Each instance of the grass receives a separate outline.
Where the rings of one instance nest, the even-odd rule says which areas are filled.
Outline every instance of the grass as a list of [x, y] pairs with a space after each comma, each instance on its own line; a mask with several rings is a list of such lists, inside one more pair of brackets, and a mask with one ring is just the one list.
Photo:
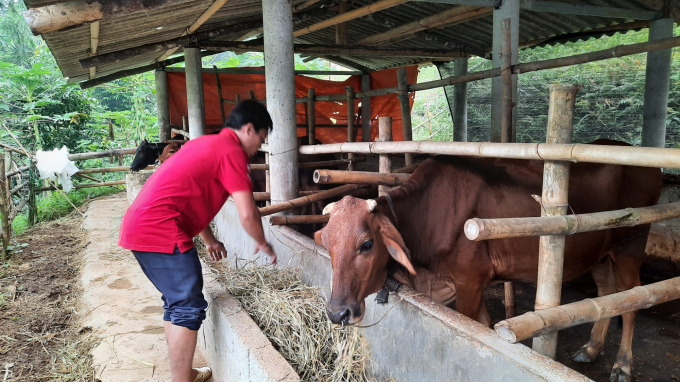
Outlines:
[[[59, 191], [50, 192], [47, 197], [42, 197], [37, 199], [37, 210], [36, 223], [50, 221], [65, 216], [73, 211], [73, 207], [64, 197]], [[68, 193], [68, 197], [76, 206], [80, 206], [90, 200], [100, 197], [120, 192], [122, 187], [114, 186], [88, 188], [75, 190]], [[24, 232], [28, 227], [28, 212], [24, 212], [16, 217], [12, 223], [14, 234], [18, 235]]]

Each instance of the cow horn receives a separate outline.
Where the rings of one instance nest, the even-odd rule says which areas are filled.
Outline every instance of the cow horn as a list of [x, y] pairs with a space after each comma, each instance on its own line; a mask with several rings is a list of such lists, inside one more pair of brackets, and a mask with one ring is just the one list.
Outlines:
[[322, 215], [329, 215], [333, 210], [334, 209], [337, 202], [333, 202], [325, 206], [322, 212]]
[[377, 205], [377, 203], [376, 201], [372, 199], [371, 199], [366, 200], [366, 201], [369, 211], [370, 212], [372, 213]]

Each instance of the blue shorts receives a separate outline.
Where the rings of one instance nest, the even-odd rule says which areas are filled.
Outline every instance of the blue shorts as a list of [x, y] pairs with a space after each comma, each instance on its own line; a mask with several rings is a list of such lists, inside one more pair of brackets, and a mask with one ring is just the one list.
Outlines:
[[169, 321], [175, 325], [185, 327], [192, 330], [198, 330], [206, 317], [205, 310], [208, 305], [202, 293], [203, 285], [202, 270], [199, 258], [195, 247], [182, 254], [176, 246], [173, 254], [137, 251], [132, 251], [146, 276], [162, 294], [165, 321]]

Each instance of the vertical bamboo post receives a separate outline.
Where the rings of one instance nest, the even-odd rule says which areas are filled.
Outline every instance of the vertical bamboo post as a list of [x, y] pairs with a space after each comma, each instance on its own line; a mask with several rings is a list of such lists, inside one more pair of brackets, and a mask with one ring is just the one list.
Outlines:
[[513, 135], [513, 126], [512, 122], [513, 116], [513, 97], [512, 86], [513, 88], [511, 67], [512, 65], [511, 30], [511, 18], [506, 18], [501, 21], [501, 44], [500, 48], [501, 70], [501, 142], [514, 142]]
[[221, 115], [221, 126], [223, 127], [226, 119], [225, 114], [224, 103], [222, 91], [220, 78], [218, 73], [217, 66], [213, 66], [215, 70], [216, 83], [220, 109]]
[[[392, 117], [388, 116], [379, 117], [379, 134], [378, 141], [383, 142], [387, 142], [392, 141]], [[379, 157], [379, 171], [382, 173], [392, 173], [392, 163], [391, 158], [389, 154], [380, 154]], [[380, 185], [378, 186], [379, 196], [384, 195], [392, 186]]]
[[[412, 141], [412, 126], [410, 108], [408, 86], [406, 68], [401, 68], [397, 70], [398, 82], [398, 92], [399, 90], [398, 98], [400, 102], [403, 133], [403, 141]], [[405, 163], [407, 166], [414, 163], [414, 154], [408, 152], [405, 156]]]
[[315, 145], [315, 88], [309, 88], [308, 91], [308, 124], [307, 128], [308, 142], [309, 145]]
[[[540, 237], [539, 246], [539, 258], [535, 309], [539, 310], [559, 306], [560, 302], [563, 271], [565, 236], [547, 235]], [[580, 89], [578, 85], [566, 86], [552, 85], [550, 89], [550, 99], [546, 143], [553, 144], [566, 144], [571, 143], [573, 124], [573, 116], [576, 94]], [[542, 216], [565, 215], [567, 211], [570, 162], [560, 161], [545, 161], [544, 166], [542, 200]], [[554, 359], [556, 352], [558, 331], [533, 338], [533, 349], [538, 352]]]
[[[265, 152], [265, 162], [268, 166], [267, 165], [267, 170], [265, 170], [265, 192], [269, 193], [271, 192], [270, 179], [270, 173], [269, 169], [270, 157], [269, 152]], [[271, 204], [271, 200], [267, 200], [264, 204], [268, 206]], [[268, 136], [264, 141], [268, 143], [269, 139]]]
[[29, 167], [29, 180], [28, 184], [29, 186], [29, 202], [28, 221], [28, 225], [31, 226], [35, 225], [35, 223], [37, 212], [35, 196], [35, 192], [34, 187], [35, 189], [34, 178], [34, 167], [32, 162]]
[[[159, 138], [159, 142], [164, 142], [171, 138], [172, 133], [171, 132], [169, 108], [168, 88], [167, 75], [164, 69], [155, 70], [156, 101], [156, 107], [158, 116]], [[113, 140], [113, 127], [111, 121], [109, 121], [111, 140]]]
[[237, 102], [238, 104], [241, 100], [240, 94], [236, 94], [235, 97], [236, 104]]
[[9, 244], [10, 236], [9, 215], [10, 211], [8, 199], [7, 184], [7, 179], [5, 175], [5, 160], [4, 155], [0, 157], [0, 219], [2, 231], [2, 247], [0, 253], [0, 257], [3, 263], [7, 258], [7, 248]]
[[[462, 142], [467, 142], [467, 83], [460, 83], [453, 86], [454, 88], [453, 129], [453, 141]], [[462, 57], [454, 59], [454, 76], [460, 76], [468, 74], [468, 57]]]
[[[362, 114], [361, 118], [362, 124], [362, 142], [371, 142], [371, 97], [363, 97], [361, 101], [362, 107]], [[370, 75], [362, 75], [362, 84], [361, 89], [363, 92], [371, 90], [371, 79]]]
[[182, 116], [182, 127], [183, 131], [188, 132], [188, 120], [187, 116]]
[[252, 100], [256, 100], [255, 94], [253, 90], [249, 90], [248, 92], [249, 94], [249, 98]]
[[[356, 137], [354, 125], [355, 119], [354, 89], [352, 86], [345, 87], [347, 99], [347, 132], [348, 136], [347, 141], [350, 142], [356, 142], [355, 136]], [[349, 171], [353, 171], [355, 169], [355, 165], [350, 161], [348, 168]], [[347, 155], [350, 160], [354, 158], [354, 154], [351, 153]]]

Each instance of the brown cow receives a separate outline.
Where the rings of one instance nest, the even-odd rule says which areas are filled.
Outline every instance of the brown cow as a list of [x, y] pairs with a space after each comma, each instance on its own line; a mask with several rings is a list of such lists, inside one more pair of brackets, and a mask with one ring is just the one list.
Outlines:
[[[331, 296], [326, 310], [333, 323], [354, 324], [362, 318], [365, 310], [364, 299], [381, 288], [390, 270], [397, 268], [402, 272], [402, 279], [422, 293], [450, 297], [453, 290], [458, 311], [487, 325], [491, 322], [483, 300], [483, 291], [488, 285], [508, 281], [537, 282], [539, 237], [503, 239], [474, 242], [464, 237], [463, 226], [468, 218], [500, 218], [540, 216], [540, 206], [530, 195], [541, 194], [543, 163], [538, 161], [479, 159], [439, 156], [423, 162], [406, 184], [390, 192], [393, 209], [384, 196], [372, 201], [347, 196], [334, 206], [328, 205], [324, 212], [331, 214], [327, 227], [315, 234], [315, 241], [329, 250], [334, 271]], [[570, 280], [590, 270], [597, 284], [600, 297], [640, 285], [639, 268], [643, 260], [649, 225], [643, 225], [567, 236], [564, 265], [564, 281]], [[569, 206], [578, 214], [656, 205], [661, 189], [661, 173], [659, 169], [601, 164], [572, 163], [569, 190]], [[635, 312], [623, 314], [624, 326], [620, 348], [612, 373], [612, 381], [630, 381], [632, 355], [631, 346]], [[609, 318], [595, 323], [589, 342], [572, 357], [578, 362], [592, 362], [603, 348]], [[620, 144], [612, 141], [600, 141], [595, 143]]]
[[158, 160], [159, 164], [163, 164], [167, 159], [175, 153], [181, 148], [180, 144], [176, 143], [177, 142], [172, 142], [167, 145], [163, 150], [161, 154], [158, 158]]

